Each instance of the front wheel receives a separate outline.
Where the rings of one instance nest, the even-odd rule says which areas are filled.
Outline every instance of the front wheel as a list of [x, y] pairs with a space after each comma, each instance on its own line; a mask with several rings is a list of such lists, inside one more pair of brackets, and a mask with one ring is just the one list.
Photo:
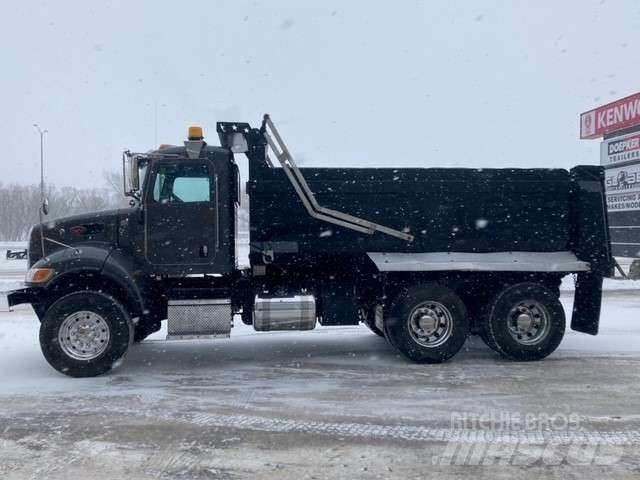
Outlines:
[[441, 363], [451, 358], [464, 346], [469, 330], [469, 326], [466, 309], [462, 301], [456, 293], [447, 287], [436, 284], [430, 284], [408, 288], [396, 301], [391, 316], [385, 320], [385, 332], [389, 338], [389, 342], [399, 350], [406, 357], [418, 363]]
[[553, 352], [559, 345], [563, 337], [565, 329], [565, 315], [562, 305], [554, 291], [542, 285], [529, 282], [524, 282], [510, 286], [497, 295], [489, 306], [488, 313], [481, 326], [483, 338], [490, 347], [508, 359], [523, 361], [531, 361], [543, 359]]
[[82, 291], [69, 294], [59, 299], [48, 308], [41, 322], [39, 338], [42, 351], [49, 364], [63, 374], [74, 377], [90, 377], [103, 374], [112, 369], [123, 358], [134, 338], [133, 325], [127, 313], [119, 302], [112, 297], [101, 292], [89, 291]]

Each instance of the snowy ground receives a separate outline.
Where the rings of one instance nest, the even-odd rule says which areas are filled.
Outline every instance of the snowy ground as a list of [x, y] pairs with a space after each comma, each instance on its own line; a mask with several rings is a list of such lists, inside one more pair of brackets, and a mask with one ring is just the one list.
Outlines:
[[[163, 331], [132, 349], [121, 367], [109, 375], [93, 379], [71, 379], [54, 372], [41, 357], [37, 340], [38, 321], [28, 306], [0, 314], [0, 479], [48, 478], [94, 478], [99, 470], [101, 478], [182, 478], [186, 479], [239, 478], [422, 478], [429, 474], [439, 477], [507, 478], [517, 474], [536, 478], [599, 477], [638, 478], [640, 469], [640, 292], [624, 281], [610, 281], [603, 306], [602, 332], [597, 338], [569, 331], [558, 351], [542, 363], [506, 362], [472, 337], [463, 351], [448, 364], [425, 366], [409, 364], [364, 327], [319, 328], [311, 332], [257, 333], [237, 321], [230, 340], [163, 343]], [[564, 283], [563, 304], [571, 312], [570, 282]]]

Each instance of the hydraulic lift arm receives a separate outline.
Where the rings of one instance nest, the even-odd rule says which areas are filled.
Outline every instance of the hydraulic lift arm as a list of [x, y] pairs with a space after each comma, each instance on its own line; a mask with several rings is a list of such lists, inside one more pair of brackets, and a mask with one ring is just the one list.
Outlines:
[[313, 218], [354, 230], [363, 233], [372, 234], [377, 231], [410, 242], [414, 240], [413, 235], [382, 225], [345, 213], [324, 207], [319, 204], [283, 140], [269, 116], [265, 114], [261, 130], [268, 144], [284, 171], [308, 213]]

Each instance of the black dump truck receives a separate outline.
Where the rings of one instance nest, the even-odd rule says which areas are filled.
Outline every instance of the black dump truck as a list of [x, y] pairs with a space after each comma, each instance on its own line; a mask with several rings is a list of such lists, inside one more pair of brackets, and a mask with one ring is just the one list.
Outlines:
[[[8, 294], [9, 305], [31, 303], [41, 322], [39, 339], [45, 358], [56, 370], [73, 377], [101, 375], [117, 365], [132, 344], [159, 330], [166, 320], [169, 339], [229, 337], [235, 315], [258, 331], [315, 329], [316, 325], [355, 325], [362, 322], [410, 360], [422, 363], [440, 363], [456, 355], [470, 334], [478, 334], [494, 350], [508, 359], [525, 361], [543, 359], [557, 348], [565, 331], [565, 315], [558, 296], [561, 278], [575, 273], [576, 288], [570, 328], [593, 335], [598, 333], [603, 278], [611, 274], [613, 266], [608, 235], [602, 167], [580, 166], [570, 169], [360, 168], [299, 168], [268, 115], [257, 129], [246, 123], [219, 122], [216, 129], [222, 146], [208, 146], [199, 127], [192, 127], [183, 146], [169, 146], [145, 153], [124, 152], [123, 171], [131, 208], [70, 217], [34, 226], [30, 235], [26, 287]], [[236, 244], [241, 181], [235, 156], [242, 152], [248, 157], [250, 232], [249, 268], [238, 268]]]

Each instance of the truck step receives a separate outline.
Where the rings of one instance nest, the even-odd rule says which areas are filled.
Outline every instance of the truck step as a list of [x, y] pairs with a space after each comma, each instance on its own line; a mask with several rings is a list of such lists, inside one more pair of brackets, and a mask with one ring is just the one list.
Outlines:
[[233, 319], [230, 299], [183, 299], [181, 300], [168, 300], [168, 329], [167, 340], [203, 339], [208, 338], [229, 338]]

